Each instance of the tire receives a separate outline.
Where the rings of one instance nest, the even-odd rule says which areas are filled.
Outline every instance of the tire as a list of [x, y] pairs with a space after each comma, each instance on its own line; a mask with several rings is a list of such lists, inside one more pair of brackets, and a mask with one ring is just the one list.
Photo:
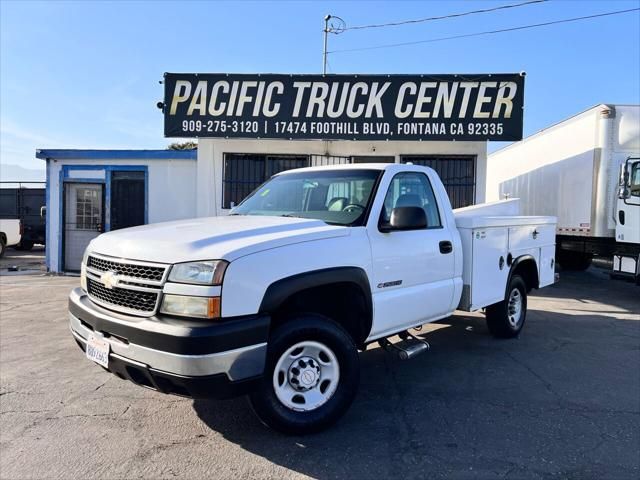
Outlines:
[[24, 251], [31, 251], [33, 248], [34, 244], [31, 240], [27, 240], [25, 241], [21, 241], [16, 247], [17, 250]]
[[0, 236], [0, 258], [4, 257], [4, 256], [6, 249], [6, 242], [4, 238], [5, 237]]
[[341, 326], [328, 318], [312, 314], [304, 314], [292, 318], [271, 333], [265, 371], [260, 387], [248, 397], [253, 409], [261, 421], [269, 427], [284, 433], [298, 435], [318, 432], [331, 426], [348, 410], [356, 395], [359, 382], [359, 357], [353, 340]]
[[558, 255], [558, 262], [564, 270], [571, 271], [583, 271], [589, 268], [592, 262], [592, 255], [590, 254], [561, 250]]
[[488, 328], [491, 334], [498, 338], [513, 338], [519, 335], [525, 323], [527, 310], [527, 289], [526, 284], [521, 276], [517, 275], [513, 275], [510, 280], [507, 290], [506, 298], [503, 301], [487, 307], [486, 312], [486, 319]]

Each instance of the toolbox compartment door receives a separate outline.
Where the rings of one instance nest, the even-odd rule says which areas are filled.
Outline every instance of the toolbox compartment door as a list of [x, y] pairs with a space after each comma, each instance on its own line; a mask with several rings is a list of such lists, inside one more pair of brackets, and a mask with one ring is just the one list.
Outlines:
[[555, 225], [547, 224], [537, 224], [532, 225], [513, 226], [509, 228], [509, 250], [513, 252], [524, 249], [539, 248], [543, 246], [551, 245], [555, 245]]
[[503, 227], [474, 229], [472, 243], [472, 259], [471, 266], [472, 270], [471, 283], [471, 309], [475, 310], [504, 300], [505, 288], [509, 272], [509, 268], [506, 261], [508, 251], [509, 235], [508, 228]]

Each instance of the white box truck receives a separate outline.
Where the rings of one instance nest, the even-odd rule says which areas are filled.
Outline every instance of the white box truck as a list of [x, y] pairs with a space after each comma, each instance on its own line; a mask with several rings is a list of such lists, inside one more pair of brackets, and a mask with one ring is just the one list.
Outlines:
[[489, 155], [487, 167], [487, 201], [513, 197], [521, 198], [522, 215], [557, 215], [556, 259], [564, 269], [587, 269], [594, 255], [613, 258], [613, 274], [640, 279], [640, 105], [609, 105], [601, 104]]

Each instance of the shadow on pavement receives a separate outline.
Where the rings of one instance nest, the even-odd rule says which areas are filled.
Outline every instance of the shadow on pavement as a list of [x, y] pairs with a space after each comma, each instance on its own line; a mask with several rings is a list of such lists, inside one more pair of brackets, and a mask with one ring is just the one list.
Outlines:
[[631, 280], [616, 278], [610, 278], [608, 269], [592, 267], [583, 272], [569, 271], [560, 271], [560, 281], [552, 286], [535, 292], [535, 296], [546, 298], [570, 299], [580, 301], [596, 302], [616, 307], [633, 312], [640, 313], [640, 287], [636, 285]]
[[362, 379], [358, 396], [348, 414], [330, 430], [307, 437], [285, 437], [262, 426], [242, 399], [222, 402], [195, 400], [193, 406], [203, 423], [244, 449], [287, 468], [315, 478], [436, 478], [440, 477], [527, 478], [551, 475], [630, 478], [640, 467], [637, 451], [640, 440], [638, 428], [640, 381], [636, 371], [640, 338], [639, 322], [602, 316], [595, 312], [576, 316], [545, 310], [529, 310], [526, 328], [519, 339], [497, 340], [489, 336], [482, 315], [461, 315], [429, 327], [436, 329], [425, 334], [433, 350], [405, 363], [377, 348], [361, 353]]

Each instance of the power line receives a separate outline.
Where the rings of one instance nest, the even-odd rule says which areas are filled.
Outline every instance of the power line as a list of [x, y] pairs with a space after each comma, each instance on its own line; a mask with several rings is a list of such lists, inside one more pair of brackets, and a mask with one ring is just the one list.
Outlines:
[[565, 19], [535, 24], [481, 32], [429, 39], [417, 41], [389, 44], [366, 47], [334, 50], [326, 53], [337, 53], [372, 50], [405, 46], [437, 42], [455, 39], [466, 38], [501, 33], [528, 29], [551, 25], [578, 21], [632, 12], [640, 10], [639, 8], [630, 9], [608, 12], [586, 16]]
[[547, 2], [549, 0], [530, 0], [517, 4], [505, 5], [491, 8], [483, 9], [460, 13], [441, 16], [430, 17], [418, 19], [394, 22], [380, 24], [362, 25], [361, 26], [345, 27], [343, 31], [386, 27], [420, 23], [438, 20], [461, 17], [475, 14], [486, 13], [505, 9], [509, 9], [539, 3]]

